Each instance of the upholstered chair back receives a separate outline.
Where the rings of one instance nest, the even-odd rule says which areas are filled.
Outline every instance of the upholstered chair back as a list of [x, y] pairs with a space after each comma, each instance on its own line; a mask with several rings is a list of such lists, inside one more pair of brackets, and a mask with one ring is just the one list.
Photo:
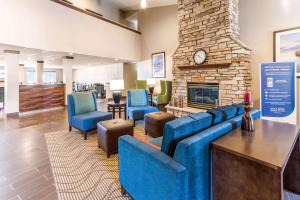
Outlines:
[[97, 107], [96, 96], [94, 93], [90, 92], [77, 92], [79, 93], [75, 93], [68, 95], [68, 115], [69, 123], [71, 123], [71, 121], [70, 121], [73, 116], [90, 112], [97, 111]]
[[136, 87], [136, 89], [146, 89], [147, 91], [148, 87], [147, 84], [147, 80], [137, 80], [135, 81]]
[[128, 90], [127, 93], [127, 106], [130, 107], [140, 107], [147, 106], [149, 101], [148, 96], [148, 91], [144, 89], [136, 89], [134, 90]]

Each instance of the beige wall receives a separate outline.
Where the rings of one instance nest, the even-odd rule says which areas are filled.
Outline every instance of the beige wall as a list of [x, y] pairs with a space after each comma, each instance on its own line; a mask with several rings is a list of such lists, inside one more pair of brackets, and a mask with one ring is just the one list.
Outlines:
[[148, 9], [138, 12], [139, 25], [139, 29], [142, 33], [141, 43], [142, 49], [142, 60], [137, 63], [138, 79], [146, 79], [152, 77], [151, 64], [151, 54], [164, 51], [166, 52], [166, 79], [173, 79], [172, 72], [172, 67], [173, 63], [172, 56], [176, 49], [178, 45], [178, 32], [177, 9], [177, 5], [173, 6], [169, 6], [153, 8]]
[[31, 0], [22, 1], [18, 0], [0, 0], [0, 23], [2, 27], [0, 34], [0, 43], [50, 51], [68, 52], [86, 55], [98, 56], [108, 58], [116, 58], [131, 61], [136, 61], [140, 59], [141, 45], [140, 41], [141, 35], [131, 31], [112, 24], [81, 13], [68, 8], [51, 1]]
[[240, 0], [240, 26], [241, 34], [240, 39], [245, 43], [252, 49], [252, 62], [253, 90], [255, 102], [256, 105], [259, 105], [259, 64], [263, 62], [273, 62], [273, 31], [300, 26], [300, 14], [299, 10], [300, 6], [300, 0]]

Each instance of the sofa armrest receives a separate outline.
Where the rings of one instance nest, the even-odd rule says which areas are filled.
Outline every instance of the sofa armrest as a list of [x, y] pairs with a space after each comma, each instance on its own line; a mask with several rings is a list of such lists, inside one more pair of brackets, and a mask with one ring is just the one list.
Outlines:
[[130, 136], [122, 136], [119, 140], [119, 176], [121, 184], [128, 193], [135, 199], [151, 200], [168, 199], [177, 200], [186, 199], [187, 195], [187, 172], [185, 167], [175, 161], [170, 157], [162, 152], [157, 150]]

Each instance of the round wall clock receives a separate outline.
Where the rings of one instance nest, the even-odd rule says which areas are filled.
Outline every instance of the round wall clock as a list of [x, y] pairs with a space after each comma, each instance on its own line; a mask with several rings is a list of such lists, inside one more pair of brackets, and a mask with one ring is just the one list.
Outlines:
[[206, 54], [205, 50], [201, 49], [198, 49], [194, 54], [193, 58], [195, 63], [199, 65], [204, 63], [205, 62], [207, 57], [207, 52]]

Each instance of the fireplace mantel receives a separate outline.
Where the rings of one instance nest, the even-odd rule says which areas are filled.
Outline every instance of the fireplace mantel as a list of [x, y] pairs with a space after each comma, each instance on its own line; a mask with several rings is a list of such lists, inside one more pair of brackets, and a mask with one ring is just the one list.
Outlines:
[[183, 69], [188, 69], [203, 68], [226, 68], [231, 67], [229, 66], [233, 63], [219, 63], [217, 64], [209, 64], [195, 65], [179, 66], [177, 66], [178, 68]]

